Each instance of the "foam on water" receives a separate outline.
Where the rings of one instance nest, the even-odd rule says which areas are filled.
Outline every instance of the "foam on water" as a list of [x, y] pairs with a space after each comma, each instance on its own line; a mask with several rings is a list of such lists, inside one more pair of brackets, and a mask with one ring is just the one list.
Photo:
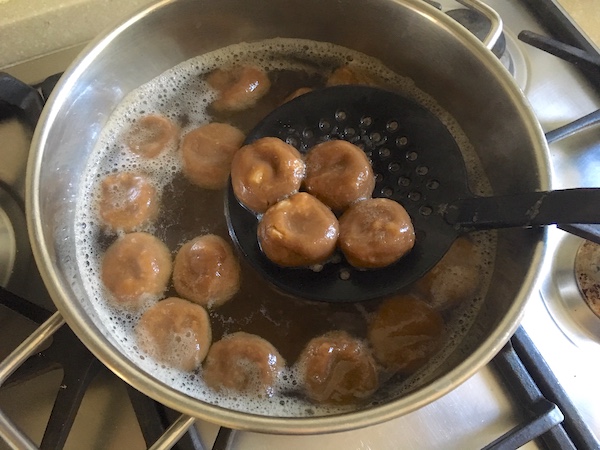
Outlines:
[[[214, 393], [203, 383], [201, 369], [194, 373], [183, 372], [161, 365], [137, 350], [133, 329], [143, 311], [121, 310], [106, 300], [106, 294], [99, 277], [102, 253], [112, 238], [105, 236], [96, 211], [100, 181], [104, 176], [119, 171], [133, 171], [148, 174], [159, 194], [181, 174], [181, 162], [175, 144], [157, 158], [148, 160], [131, 153], [125, 145], [125, 133], [139, 117], [149, 114], [161, 114], [180, 124], [182, 137], [187, 131], [214, 120], [206, 110], [216, 95], [203, 79], [203, 75], [218, 67], [250, 62], [267, 70], [300, 70], [310, 74], [321, 74], [325, 77], [335, 68], [348, 63], [377, 77], [385, 87], [390, 87], [416, 100], [440, 118], [457, 141], [464, 155], [472, 188], [476, 194], [489, 194], [490, 189], [485, 180], [476, 155], [460, 127], [432, 98], [417, 88], [411, 80], [395, 74], [374, 59], [354, 51], [331, 44], [303, 40], [276, 39], [255, 43], [243, 43], [206, 54], [180, 64], [130, 93], [115, 110], [104, 129], [89, 160], [82, 185], [90, 188], [78, 199], [76, 240], [78, 259], [87, 293], [101, 321], [105, 323], [112, 340], [120, 344], [123, 352], [144, 370], [176, 389], [207, 402], [224, 407], [260, 414], [284, 416], [307, 416], [331, 414], [353, 408], [316, 406], [298, 395], [298, 375], [295, 368], [286, 368], [280, 378], [279, 392], [295, 394], [258, 398], [249, 398], [234, 392]], [[487, 290], [494, 254], [494, 233], [481, 233], [478, 238], [482, 259], [483, 283], [475, 299], [460, 306], [446, 322], [449, 330], [442, 355], [454, 348], [464, 335], [473, 321]], [[405, 386], [394, 386], [391, 390], [397, 396], [404, 388], [408, 389], [443, 362], [443, 355], [405, 383]], [[219, 320], [226, 325], [228, 318], [211, 313], [211, 321]], [[267, 310], [256, 310], [270, 321], [276, 321]], [[198, 234], [212, 231], [209, 224], [200, 226]], [[369, 315], [356, 305], [356, 314]], [[151, 225], [142, 231], [156, 232]], [[212, 195], [223, 195], [213, 191]]]

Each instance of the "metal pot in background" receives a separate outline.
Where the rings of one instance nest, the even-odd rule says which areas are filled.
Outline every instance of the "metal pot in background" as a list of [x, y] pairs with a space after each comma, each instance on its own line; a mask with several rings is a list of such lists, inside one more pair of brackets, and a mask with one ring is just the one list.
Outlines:
[[[375, 424], [414, 411], [450, 391], [476, 372], [496, 354], [516, 329], [522, 314], [525, 300], [534, 287], [542, 263], [545, 231], [517, 229], [499, 231], [497, 255], [490, 288], [478, 318], [468, 334], [427, 383], [404, 396], [392, 396], [382, 405], [341, 415], [309, 418], [266, 417], [228, 410], [188, 396], [151, 377], [126, 356], [103, 323], [98, 318], [82, 284], [75, 249], [75, 209], [85, 165], [104, 124], [116, 106], [130, 92], [170, 68], [190, 58], [235, 43], [279, 37], [300, 38], [331, 42], [378, 58], [391, 69], [414, 80], [418, 87], [430, 95], [457, 120], [479, 155], [495, 194], [549, 190], [549, 167], [546, 142], [539, 125], [525, 99], [506, 70], [486, 47], [457, 23], [421, 0], [348, 0], [330, 1], [308, 0], [274, 0], [257, 3], [228, 0], [219, 1], [173, 0], [157, 3], [94, 42], [66, 72], [45, 109], [34, 136], [28, 170], [27, 215], [36, 260], [51, 295], [65, 321], [99, 359], [132, 386], [164, 404], [186, 414], [229, 427], [265, 432], [298, 434], [332, 432]], [[55, 316], [39, 334], [47, 333], [62, 323], [60, 316]]]

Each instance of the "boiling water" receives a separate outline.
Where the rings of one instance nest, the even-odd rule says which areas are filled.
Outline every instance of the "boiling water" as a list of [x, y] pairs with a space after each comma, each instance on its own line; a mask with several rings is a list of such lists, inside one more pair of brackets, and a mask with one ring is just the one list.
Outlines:
[[[309, 339], [331, 330], [342, 329], [356, 336], [365, 337], [368, 317], [377, 307], [378, 301], [349, 304], [311, 302], [286, 296], [261, 279], [245, 261], [241, 261], [242, 275], [241, 289], [231, 301], [210, 312], [214, 340], [238, 330], [259, 335], [274, 344], [285, 359], [289, 368], [281, 378], [280, 394], [270, 398], [250, 398], [234, 393], [215, 394], [203, 384], [201, 369], [196, 373], [184, 373], [162, 366], [139, 352], [135, 344], [133, 329], [142, 311], [120, 310], [108, 302], [99, 277], [103, 250], [118, 237], [104, 231], [98, 219], [96, 208], [100, 179], [117, 171], [133, 171], [149, 174], [161, 198], [161, 210], [157, 221], [144, 229], [164, 241], [174, 254], [183, 243], [201, 234], [215, 233], [229, 240], [223, 208], [224, 192], [203, 190], [189, 183], [181, 174], [181, 161], [175, 145], [153, 161], [139, 158], [128, 150], [124, 142], [126, 132], [139, 116], [155, 113], [169, 117], [181, 127], [181, 135], [209, 121], [226, 121], [247, 132], [266, 114], [281, 103], [290, 92], [304, 86], [322, 86], [333, 69], [349, 63], [373, 76], [381, 86], [395, 90], [418, 101], [436, 115], [445, 124], [460, 146], [466, 161], [473, 192], [482, 195], [490, 193], [474, 152], [457, 123], [410, 80], [393, 73], [376, 60], [353, 51], [330, 44], [301, 40], [277, 39], [257, 43], [236, 45], [192, 59], [166, 72], [129, 94], [113, 113], [89, 159], [83, 185], [89, 187], [78, 201], [77, 219], [78, 229], [77, 244], [78, 266], [84, 268], [82, 274], [88, 295], [94, 304], [98, 315], [127, 355], [137, 364], [157, 378], [183, 392], [213, 404], [265, 415], [300, 416], [329, 414], [357, 407], [330, 407], [311, 404], [301, 396], [293, 364]], [[209, 105], [216, 95], [204, 80], [204, 75], [218, 67], [250, 62], [268, 71], [272, 82], [271, 91], [250, 111], [225, 117], [212, 116]], [[468, 330], [485, 295], [491, 273], [494, 254], [494, 233], [479, 233], [476, 238], [481, 255], [483, 281], [477, 296], [445, 315], [447, 329], [444, 348], [430, 364], [413, 377], [389, 383], [394, 396], [415, 386], [443, 361], [443, 356], [452, 350]], [[164, 296], [178, 295], [172, 288]]]

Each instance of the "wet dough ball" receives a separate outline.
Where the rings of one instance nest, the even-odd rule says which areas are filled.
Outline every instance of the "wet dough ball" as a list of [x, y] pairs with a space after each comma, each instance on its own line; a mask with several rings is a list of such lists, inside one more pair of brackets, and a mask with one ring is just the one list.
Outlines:
[[123, 306], [140, 306], [143, 301], [158, 298], [166, 289], [170, 277], [172, 266], [171, 254], [165, 244], [151, 234], [139, 232], [124, 235], [107, 248], [102, 260], [101, 277], [104, 285], [110, 293], [113, 301]]
[[410, 217], [404, 208], [398, 203], [392, 200], [383, 198], [375, 198], [354, 203], [340, 218], [340, 229], [339, 246], [349, 263], [358, 268], [380, 268], [392, 264], [406, 254], [414, 247], [415, 235]]
[[235, 112], [242, 111], [251, 107], [269, 91], [271, 84], [266, 72], [260, 68], [250, 65], [244, 65], [242, 66], [216, 69], [207, 76], [206, 80], [211, 87], [217, 91], [217, 99], [211, 104], [214, 109], [219, 112]]
[[99, 202], [99, 215], [104, 225], [110, 229], [128, 232], [133, 231], [156, 217], [158, 212], [158, 202], [156, 190], [147, 177], [129, 172], [122, 172], [106, 176], [101, 182]]
[[240, 267], [231, 247], [224, 239], [215, 235], [210, 234], [197, 237], [183, 245], [179, 250], [175, 258], [173, 272], [173, 283], [176, 291], [182, 297], [206, 307], [211, 308], [219, 306], [234, 296], [239, 289], [240, 283]]
[[306, 173], [305, 184], [306, 190], [335, 211], [341, 211], [358, 200], [370, 198], [375, 186], [375, 179], [371, 165], [364, 152], [356, 146], [344, 140], [332, 140], [317, 145], [308, 152], [306, 159]]
[[261, 249], [270, 260], [281, 266], [292, 267], [308, 266], [324, 262], [335, 250], [339, 232], [339, 225], [337, 219], [330, 209], [312, 195], [301, 192], [277, 203], [266, 211], [259, 223], [257, 231], [258, 240]]
[[376, 84], [372, 77], [362, 69], [355, 67], [343, 66], [334, 70], [326, 82], [326, 86], [347, 85], [374, 85]]
[[155, 304], [144, 313], [135, 328], [138, 347], [156, 360], [172, 367], [185, 371], [191, 371], [198, 368], [207, 355], [212, 339], [211, 327], [208, 314], [202, 306], [190, 302], [176, 297], [170, 297]]
[[270, 397], [275, 394], [278, 376], [285, 366], [285, 361], [273, 345], [259, 336], [243, 332], [237, 332], [226, 336], [212, 345], [210, 349], [203, 367], [204, 380], [208, 386], [217, 391], [228, 390], [255, 395]]
[[453, 244], [441, 260], [427, 273], [413, 285], [415, 290], [429, 305], [438, 310], [446, 310], [464, 301], [472, 299], [479, 287], [481, 276], [480, 271], [481, 257], [472, 241], [466, 237], [460, 237]]
[[444, 329], [444, 324], [441, 315], [422, 301], [406, 295], [393, 297], [383, 302], [379, 307], [369, 324], [368, 336], [376, 359], [389, 370], [406, 374], [410, 374], [425, 364], [441, 346], [441, 340]]
[[378, 376], [375, 362], [370, 351], [365, 343], [343, 331], [333, 331], [311, 340], [304, 349], [297, 363], [305, 391], [308, 397], [317, 403], [344, 404], [352, 403], [369, 397], [378, 387]]
[[297, 192], [302, 182], [305, 172], [305, 164], [299, 152], [292, 146], [277, 138], [269, 137], [264, 137], [242, 147], [235, 155], [232, 163], [231, 176], [234, 193], [239, 201], [249, 209], [259, 213], [264, 212], [273, 204]]
[[148, 115], [142, 117], [133, 124], [128, 133], [126, 139], [127, 145], [132, 152], [140, 156], [151, 159], [156, 157], [171, 144], [175, 143], [180, 129], [170, 120], [164, 116], [156, 115]]
[[220, 189], [226, 186], [230, 171], [234, 155], [240, 148], [245, 138], [244, 134], [238, 129], [228, 124], [214, 122], [207, 124], [193, 130], [184, 136], [181, 147], [183, 162], [183, 173], [191, 182], [203, 188], [210, 189]]

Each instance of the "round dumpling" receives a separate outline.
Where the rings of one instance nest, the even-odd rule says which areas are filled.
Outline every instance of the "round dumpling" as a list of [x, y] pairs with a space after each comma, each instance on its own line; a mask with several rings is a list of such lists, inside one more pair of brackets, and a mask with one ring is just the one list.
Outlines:
[[304, 349], [297, 363], [300, 371], [305, 392], [310, 399], [318, 403], [341, 404], [353, 403], [371, 396], [378, 387], [378, 375], [375, 362], [366, 343], [359, 339], [353, 337], [344, 331], [332, 331], [311, 340]]
[[180, 296], [208, 308], [216, 307], [224, 303], [233, 297], [239, 289], [240, 283], [240, 267], [231, 247], [223, 238], [212, 234], [208, 234], [197, 237], [183, 245], [179, 250], [175, 258], [173, 272], [173, 282], [175, 289]]
[[146, 300], [158, 299], [165, 291], [170, 278], [172, 267], [172, 261], [170, 252], [164, 243], [149, 233], [139, 232], [124, 235], [108, 247], [102, 259], [101, 274], [102, 282], [110, 294], [110, 299], [120, 305], [125, 306], [139, 306]]
[[171, 297], [160, 301], [144, 312], [135, 328], [138, 347], [156, 360], [169, 366], [185, 371], [192, 371], [198, 368], [207, 355], [212, 339], [212, 332], [208, 312], [201, 306], [176, 297]]
[[203, 367], [203, 373], [204, 379], [208, 386], [218, 391], [229, 390], [253, 395], [270, 397], [275, 394], [277, 381], [280, 373], [285, 368], [285, 361], [274, 346], [262, 337], [244, 332], [237, 332], [226, 336], [212, 345], [210, 349]]

